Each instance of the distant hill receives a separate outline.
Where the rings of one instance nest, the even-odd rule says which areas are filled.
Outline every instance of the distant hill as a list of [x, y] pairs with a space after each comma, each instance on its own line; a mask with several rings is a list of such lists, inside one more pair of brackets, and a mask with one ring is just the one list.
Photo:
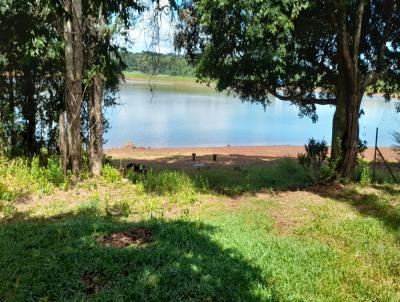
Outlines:
[[194, 68], [188, 64], [183, 56], [174, 54], [161, 54], [150, 52], [143, 52], [141, 53], [125, 53], [121, 54], [122, 57], [127, 67], [126, 71], [132, 72], [137, 71], [147, 74], [159, 74], [166, 75], [175, 76], [194, 77]]

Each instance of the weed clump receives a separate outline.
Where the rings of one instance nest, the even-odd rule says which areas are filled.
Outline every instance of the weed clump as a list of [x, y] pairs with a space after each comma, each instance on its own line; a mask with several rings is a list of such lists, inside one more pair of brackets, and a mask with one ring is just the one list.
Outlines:
[[128, 179], [142, 187], [143, 192], [148, 194], [162, 196], [166, 196], [171, 203], [186, 204], [190, 204], [196, 201], [197, 195], [197, 189], [195, 184], [187, 174], [177, 171], [159, 171], [151, 170], [145, 174], [141, 174], [129, 171], [127, 175]]
[[8, 217], [13, 215], [16, 211], [14, 204], [15, 199], [32, 193], [49, 194], [53, 192], [57, 188], [63, 188], [66, 182], [66, 178], [59, 166], [58, 158], [54, 156], [46, 157], [41, 154], [30, 159], [24, 158], [9, 159], [5, 158], [0, 158], [0, 210], [1, 216]]
[[328, 164], [328, 148], [327, 144], [325, 140], [318, 141], [313, 138], [311, 138], [305, 146], [306, 153], [302, 153], [298, 155], [298, 161], [300, 165], [304, 168], [306, 175], [314, 184], [318, 184], [332, 176], [332, 171]]
[[105, 181], [111, 183], [115, 183], [121, 181], [122, 179], [121, 173], [115, 168], [109, 164], [104, 164], [101, 173], [101, 175]]
[[8, 160], [4, 158], [0, 159], [0, 182], [1, 186], [0, 191], [0, 199], [8, 199], [10, 200], [23, 195], [35, 192], [46, 194], [52, 193], [55, 188], [62, 188], [66, 180], [60, 168], [56, 157], [49, 157], [45, 163], [41, 163], [38, 155], [30, 160], [22, 158]]
[[356, 180], [359, 181], [362, 186], [366, 186], [372, 183], [372, 172], [368, 162], [367, 162], [364, 160], [359, 160], [358, 165], [356, 171]]

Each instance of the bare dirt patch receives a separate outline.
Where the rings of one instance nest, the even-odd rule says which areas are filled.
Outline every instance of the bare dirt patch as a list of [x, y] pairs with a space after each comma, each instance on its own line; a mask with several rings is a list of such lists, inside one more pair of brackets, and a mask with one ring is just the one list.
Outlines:
[[98, 242], [107, 247], [116, 247], [120, 248], [125, 247], [132, 245], [143, 246], [148, 244], [153, 241], [153, 233], [151, 230], [144, 228], [136, 228], [121, 232], [115, 233], [98, 238]]
[[[211, 154], [218, 154], [217, 162], [221, 164], [229, 164], [233, 165], [248, 164], [253, 162], [254, 158], [267, 160], [285, 157], [293, 158], [297, 158], [298, 153], [305, 153], [304, 146], [276, 145], [278, 146], [237, 146], [215, 147], [195, 147], [173, 148], [135, 148], [123, 146], [119, 148], [106, 149], [105, 153], [115, 159], [129, 159], [153, 161], [159, 161], [168, 164], [172, 164], [176, 162], [180, 162], [183, 158], [191, 160], [192, 153], [196, 153], [199, 158], [202, 162], [206, 159], [212, 163]], [[381, 150], [387, 160], [392, 161], [396, 161], [400, 159], [400, 154], [391, 148], [381, 148]], [[364, 153], [365, 159], [372, 160], [374, 157], [374, 148], [369, 148]]]

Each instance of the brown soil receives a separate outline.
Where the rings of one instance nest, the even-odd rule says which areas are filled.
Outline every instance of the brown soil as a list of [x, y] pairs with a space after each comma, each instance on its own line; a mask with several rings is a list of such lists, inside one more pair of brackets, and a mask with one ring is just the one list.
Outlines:
[[[144, 164], [149, 163], [171, 168], [183, 168], [192, 167], [195, 162], [192, 161], [192, 153], [196, 153], [196, 162], [214, 166], [228, 166], [269, 165], [271, 160], [278, 158], [297, 158], [299, 153], [305, 153], [304, 146], [290, 146], [286, 145], [278, 146], [254, 146], [200, 147], [170, 148], [159, 148], [153, 149], [139, 148], [132, 145], [127, 145], [119, 148], [105, 149], [106, 156], [111, 156], [116, 162], [117, 165], [124, 167], [130, 161], [137, 161]], [[400, 160], [400, 153], [390, 148], [380, 148], [387, 161], [396, 161]], [[364, 155], [367, 160], [372, 160], [374, 156], [374, 148], [369, 148], [365, 151]], [[217, 161], [213, 162], [212, 155], [217, 153]]]
[[125, 232], [121, 232], [108, 235], [98, 238], [98, 242], [107, 247], [120, 247], [118, 248], [126, 247], [132, 245], [139, 245], [137, 246], [145, 245], [151, 242], [153, 234], [150, 230], [143, 228], [135, 228]]

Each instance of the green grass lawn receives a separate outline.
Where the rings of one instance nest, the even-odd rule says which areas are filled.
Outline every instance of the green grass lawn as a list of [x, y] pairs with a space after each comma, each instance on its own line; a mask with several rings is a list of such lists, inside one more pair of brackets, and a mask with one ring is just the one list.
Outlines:
[[[165, 171], [153, 172], [146, 180], [132, 176], [133, 182], [124, 180], [112, 169], [107, 169], [102, 178], [82, 181], [71, 185], [67, 191], [57, 190], [44, 194], [33, 193], [15, 201], [15, 209], [2, 218], [0, 225], [0, 301], [400, 301], [400, 187], [395, 185], [306, 187], [307, 183], [298, 166], [284, 161], [266, 171], [255, 168], [243, 174], [227, 171], [206, 171], [190, 174]], [[114, 234], [145, 228], [151, 235], [151, 242], [123, 247], [106, 247], [100, 240]]]

